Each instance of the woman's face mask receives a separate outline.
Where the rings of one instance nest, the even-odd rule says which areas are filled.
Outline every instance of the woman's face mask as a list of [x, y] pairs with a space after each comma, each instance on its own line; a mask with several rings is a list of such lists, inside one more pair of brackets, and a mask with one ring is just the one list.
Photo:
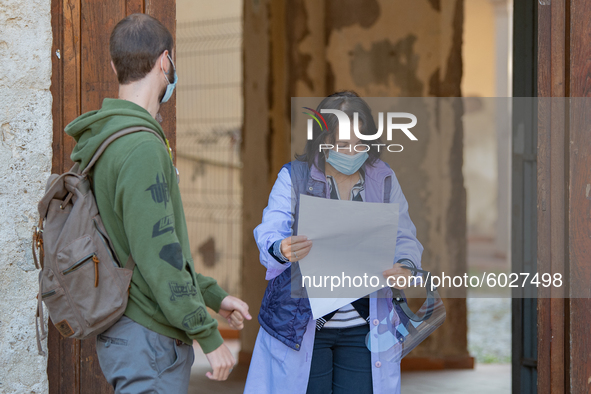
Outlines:
[[[325, 151], [325, 158], [327, 163], [331, 164], [334, 169], [345, 175], [351, 175], [358, 171], [365, 162], [369, 156], [367, 152], [361, 152], [355, 153], [355, 147], [363, 141], [352, 139], [354, 140], [338, 140], [334, 142], [335, 149]], [[351, 136], [354, 132], [352, 122], [351, 125]]]
[[368, 158], [368, 152], [363, 152], [357, 153], [353, 155], [344, 154], [335, 150], [328, 150], [328, 156], [325, 161], [330, 164], [338, 171], [343, 174], [347, 175], [351, 175], [358, 171]]

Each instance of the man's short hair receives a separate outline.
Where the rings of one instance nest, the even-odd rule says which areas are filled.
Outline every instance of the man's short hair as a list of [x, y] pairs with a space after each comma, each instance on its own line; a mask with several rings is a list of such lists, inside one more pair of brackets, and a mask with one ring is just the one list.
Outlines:
[[110, 37], [110, 54], [116, 70], [119, 84], [127, 84], [142, 79], [152, 70], [159, 56], [167, 49], [171, 53], [174, 45], [172, 34], [163, 24], [156, 19], [146, 14], [136, 13], [121, 20], [114, 28]]

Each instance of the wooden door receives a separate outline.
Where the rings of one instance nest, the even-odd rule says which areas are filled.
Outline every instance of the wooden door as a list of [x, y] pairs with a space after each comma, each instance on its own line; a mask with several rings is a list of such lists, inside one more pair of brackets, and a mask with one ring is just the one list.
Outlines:
[[[588, 289], [591, 282], [591, 265], [588, 260], [591, 249], [591, 223], [589, 191], [591, 160], [591, 140], [589, 111], [582, 111], [577, 105], [582, 99], [561, 100], [561, 98], [591, 97], [590, 71], [591, 57], [591, 2], [584, 0], [538, 0], [538, 96], [555, 98], [552, 103], [539, 105], [538, 126], [538, 232], [538, 267], [541, 272], [561, 272], [568, 286], [563, 288], [567, 296], [572, 296], [575, 289]], [[588, 393], [591, 382], [591, 334], [591, 299], [587, 298], [540, 298], [538, 302], [538, 392], [555, 394], [568, 393]]]
[[[110, 32], [118, 21], [133, 13], [146, 13], [158, 19], [175, 35], [176, 11], [176, 0], [52, 0], [52, 22], [53, 38], [52, 53], [53, 137], [52, 173], [62, 173], [73, 165], [69, 157], [76, 142], [63, 132], [65, 126], [82, 113], [100, 108], [104, 97], [116, 98], [118, 93], [117, 79], [110, 66], [109, 43]], [[48, 373], [50, 393], [111, 393], [112, 389], [106, 382], [99, 367], [93, 339], [81, 341], [62, 338], [50, 322], [48, 344]], [[175, 147], [176, 111], [176, 98], [174, 94], [167, 104], [162, 107], [161, 114], [164, 120], [162, 125], [174, 151]]]

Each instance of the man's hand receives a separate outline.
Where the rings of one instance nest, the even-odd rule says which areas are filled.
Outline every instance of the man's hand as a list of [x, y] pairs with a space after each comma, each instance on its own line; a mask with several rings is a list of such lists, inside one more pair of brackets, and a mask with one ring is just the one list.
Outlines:
[[306, 256], [309, 252], [312, 246], [312, 241], [307, 238], [308, 237], [301, 235], [296, 236], [291, 236], [284, 239], [281, 242], [280, 250], [284, 257], [288, 259], [291, 262], [295, 262], [300, 260]]
[[248, 305], [244, 302], [236, 297], [230, 296], [226, 296], [222, 301], [219, 312], [220, 315], [224, 317], [232, 328], [240, 330], [244, 327], [243, 323], [244, 319], [251, 320], [252, 318], [248, 311], [249, 309]]
[[[388, 285], [395, 285], [391, 287], [393, 287], [401, 290], [407, 288], [409, 285], [409, 278], [412, 274], [412, 270], [405, 268], [401, 263], [396, 263], [393, 267], [383, 272], [383, 276], [387, 281], [389, 277], [393, 278], [388, 281]], [[396, 280], [400, 277], [406, 277], [406, 280]], [[399, 283], [405, 286], [398, 286], [398, 282]]]
[[236, 363], [235, 359], [224, 343], [215, 350], [211, 352], [206, 354], [209, 363], [213, 370], [213, 373], [208, 371], [206, 374], [207, 377], [212, 380], [223, 381], [227, 379], [233, 367]]

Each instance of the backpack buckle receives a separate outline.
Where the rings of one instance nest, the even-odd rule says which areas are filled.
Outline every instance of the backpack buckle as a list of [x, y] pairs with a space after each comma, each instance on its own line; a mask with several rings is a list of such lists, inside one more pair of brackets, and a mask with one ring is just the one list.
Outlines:
[[[43, 268], [44, 251], [43, 244], [43, 229], [38, 226], [33, 228], [32, 251], [33, 256], [36, 269], [37, 268]], [[37, 257], [37, 253], [39, 253], [39, 260]], [[35, 247], [38, 249], [36, 254]], [[40, 267], [39, 265], [40, 262]]]
[[41, 248], [43, 243], [43, 230], [37, 226], [38, 227], [34, 227], [34, 240], [35, 238], [37, 248]]

